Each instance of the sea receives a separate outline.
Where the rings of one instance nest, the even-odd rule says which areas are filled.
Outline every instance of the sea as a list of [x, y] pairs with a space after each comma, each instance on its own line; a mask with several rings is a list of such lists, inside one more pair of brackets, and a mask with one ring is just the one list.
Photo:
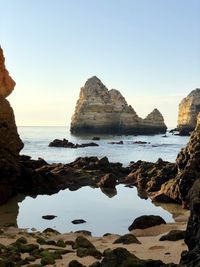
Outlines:
[[[80, 230], [86, 230], [91, 231], [93, 236], [99, 236], [108, 233], [113, 233], [124, 234], [128, 232], [128, 228], [135, 218], [142, 215], [159, 215], [164, 218], [167, 222], [174, 222], [175, 217], [183, 213], [181, 206], [173, 204], [156, 205], [152, 203], [150, 199], [141, 199], [137, 194], [137, 189], [119, 185], [115, 196], [110, 197], [104, 194], [100, 189], [96, 189], [89, 187], [83, 187], [76, 191], [63, 190], [53, 195], [40, 195], [32, 197], [19, 195], [12, 199], [6, 204], [0, 207], [0, 225], [8, 223], [16, 223], [18, 227], [28, 229], [28, 231], [40, 230], [41, 231], [48, 227], [53, 228], [63, 233]], [[93, 141], [100, 145], [97, 147], [90, 147], [74, 149], [49, 147], [49, 143], [55, 139], [61, 139], [65, 138], [71, 142], [80, 144], [91, 142], [94, 135], [86, 135], [76, 136], [70, 134], [69, 127], [18, 127], [19, 134], [24, 143], [24, 147], [20, 154], [30, 155], [33, 159], [41, 158], [45, 159], [48, 163], [68, 163], [74, 161], [77, 157], [96, 156], [100, 158], [107, 156], [110, 162], [121, 162], [124, 166], [128, 166], [132, 161], [142, 160], [155, 162], [160, 158], [171, 162], [175, 162], [177, 154], [188, 142], [188, 137], [179, 136], [168, 133], [165, 135], [139, 136], [127, 135], [95, 135], [101, 138], [99, 141]], [[84, 219], [86, 223], [77, 225], [71, 224], [74, 219]], [[44, 215], [56, 215], [55, 219], [51, 220], [46, 220], [41, 217]], [[108, 144], [111, 142], [117, 142], [122, 140], [124, 145], [116, 144]], [[137, 141], [143, 141], [147, 144], [133, 144]]]

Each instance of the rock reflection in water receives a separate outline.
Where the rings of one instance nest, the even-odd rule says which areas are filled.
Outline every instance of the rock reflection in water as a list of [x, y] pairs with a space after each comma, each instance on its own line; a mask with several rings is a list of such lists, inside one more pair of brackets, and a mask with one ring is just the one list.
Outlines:
[[117, 195], [117, 191], [115, 187], [115, 189], [105, 188], [100, 188], [102, 192], [103, 193], [110, 198], [111, 198]]
[[19, 207], [18, 203], [23, 201], [26, 198], [22, 195], [17, 195], [9, 200], [6, 204], [0, 206], [0, 227], [12, 225], [15, 226], [17, 226], [17, 218], [19, 211]]

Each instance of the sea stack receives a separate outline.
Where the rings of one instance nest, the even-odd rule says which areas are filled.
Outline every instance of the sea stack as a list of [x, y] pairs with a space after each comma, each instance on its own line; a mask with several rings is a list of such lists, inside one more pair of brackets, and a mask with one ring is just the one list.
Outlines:
[[15, 86], [15, 83], [11, 77], [10, 77], [8, 72], [5, 67], [5, 59], [3, 55], [3, 51], [0, 46], [0, 137], [1, 135], [0, 142], [0, 204], [5, 203], [15, 192], [15, 184], [18, 176], [20, 172], [19, 155], [20, 150], [23, 148], [23, 144], [17, 132], [13, 110], [8, 102], [5, 98], [11, 93]]
[[198, 88], [194, 90], [189, 94], [189, 95], [180, 102], [179, 106], [178, 123], [177, 127], [180, 132], [181, 135], [187, 135], [192, 131], [194, 130], [197, 122], [197, 118], [198, 114], [200, 111], [200, 89]]
[[75, 112], [72, 118], [71, 125], [71, 132], [74, 134], [82, 134], [86, 133], [97, 134], [152, 134], [165, 133], [167, 128], [164, 122], [162, 114], [155, 108], [145, 119], [140, 118], [131, 106], [127, 104], [125, 99], [118, 90], [114, 89], [108, 90], [104, 84], [96, 76], [92, 76], [85, 84], [84, 87], [81, 88], [79, 98], [76, 105]]

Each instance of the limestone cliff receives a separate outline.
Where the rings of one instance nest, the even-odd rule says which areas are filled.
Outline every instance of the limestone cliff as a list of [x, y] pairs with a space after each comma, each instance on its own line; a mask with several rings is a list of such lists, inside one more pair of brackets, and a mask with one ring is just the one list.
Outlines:
[[0, 47], [0, 138], [0, 198], [0, 204], [6, 202], [10, 196], [12, 196], [15, 190], [15, 182], [20, 171], [19, 158], [19, 153], [23, 146], [23, 144], [17, 132], [14, 115], [13, 111], [9, 103], [5, 98], [7, 96], [11, 93], [14, 88], [15, 83], [9, 75], [9, 74], [5, 67], [4, 60], [3, 51]]
[[187, 96], [187, 97], [183, 99], [179, 105], [178, 123], [177, 127], [181, 134], [187, 134], [192, 131], [194, 130], [197, 120], [197, 116], [200, 111], [200, 89], [198, 88], [194, 90]]
[[136, 113], [132, 107], [128, 105], [125, 99], [117, 89], [108, 90], [102, 82], [95, 76], [90, 78], [81, 89], [79, 98], [76, 105], [75, 112], [72, 118], [71, 125], [71, 132], [76, 134], [77, 133], [100, 133], [129, 134], [145, 134], [166, 133], [166, 126], [163, 118], [160, 112], [156, 109], [151, 113], [144, 119], [140, 118]]

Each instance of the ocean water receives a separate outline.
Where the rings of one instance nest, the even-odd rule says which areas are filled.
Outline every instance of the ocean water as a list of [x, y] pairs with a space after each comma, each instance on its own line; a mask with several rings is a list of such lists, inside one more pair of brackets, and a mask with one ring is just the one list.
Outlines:
[[[48, 144], [56, 138], [60, 139], [64, 138], [74, 143], [84, 143], [91, 142], [94, 135], [74, 136], [70, 134], [69, 128], [65, 127], [18, 127], [19, 133], [25, 145], [21, 153], [32, 156], [32, 158], [36, 159], [40, 157], [44, 158], [48, 163], [57, 162], [68, 163], [75, 160], [77, 157], [92, 156], [102, 157], [107, 156], [110, 161], [115, 162], [120, 162], [127, 166], [132, 161], [142, 160], [155, 162], [159, 158], [172, 162], [174, 162], [178, 153], [182, 147], [184, 147], [188, 141], [188, 137], [177, 136], [171, 134], [167, 134], [167, 138], [162, 135], [142, 136], [135, 136], [131, 135], [127, 136], [105, 135], [100, 135], [101, 141], [92, 141], [99, 144], [99, 147], [90, 147], [74, 149], [66, 148], [62, 148], [48, 147]], [[112, 141], [122, 141], [125, 143], [122, 145], [107, 144]], [[150, 144], [132, 144], [136, 141], [145, 141]]]
[[[19, 196], [0, 208], [0, 213], [5, 220], [1, 219], [1, 223], [7, 220], [15, 220], [19, 227], [31, 229], [43, 230], [48, 227], [54, 228], [61, 232], [66, 232], [80, 230], [87, 230], [91, 231], [93, 235], [101, 235], [108, 232], [122, 234], [128, 232], [128, 228], [135, 218], [139, 216], [149, 214], [160, 215], [168, 222], [173, 222], [176, 214], [181, 214], [182, 210], [180, 206], [171, 204], [164, 205], [164, 208], [160, 206], [156, 206], [149, 200], [139, 199], [136, 188], [128, 188], [121, 185], [117, 187], [117, 193], [114, 197], [109, 197], [99, 190], [88, 187], [84, 187], [76, 191], [71, 192], [67, 189], [51, 196], [43, 195], [39, 195], [34, 198]], [[56, 148], [48, 147], [49, 142], [57, 138], [61, 139], [65, 138], [74, 143], [82, 143], [91, 142], [93, 135], [77, 136], [72, 136], [67, 127], [19, 127], [18, 131], [25, 145], [21, 153], [32, 156], [35, 159], [42, 156], [48, 163], [57, 162], [68, 163], [76, 159], [77, 157], [92, 156], [102, 157], [107, 156], [110, 161], [115, 162], [121, 162], [125, 167], [132, 161], [143, 160], [155, 162], [159, 158], [173, 162], [175, 161], [177, 153], [185, 146], [188, 141], [188, 137], [175, 136], [168, 133], [166, 138], [161, 135], [147, 136], [120, 136], [106, 135], [100, 136], [100, 141], [93, 141], [99, 144], [99, 147], [91, 147], [74, 149], [64, 148]], [[42, 219], [42, 215], [52, 214], [58, 216], [50, 221]], [[75, 219], [84, 219], [86, 223], [78, 225], [74, 225], [70, 222]], [[109, 141], [124, 141], [124, 145], [114, 145], [108, 144]], [[149, 144], [141, 145], [132, 143], [136, 141], [145, 141]], [[8, 215], [5, 211], [9, 209], [9, 205], [12, 206], [12, 214]]]

